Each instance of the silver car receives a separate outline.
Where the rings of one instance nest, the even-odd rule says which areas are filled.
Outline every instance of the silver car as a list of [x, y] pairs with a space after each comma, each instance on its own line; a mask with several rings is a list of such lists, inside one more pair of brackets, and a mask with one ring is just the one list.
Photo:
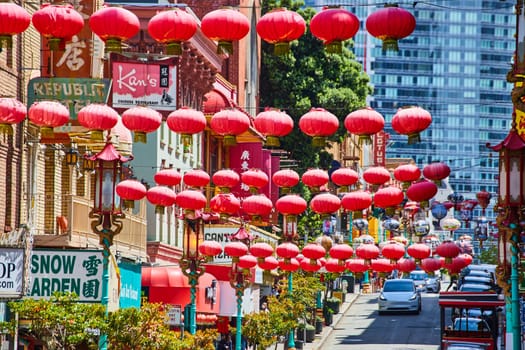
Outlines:
[[429, 292], [438, 293], [441, 289], [441, 278], [438, 276], [430, 276], [425, 280], [426, 284], [426, 291]]
[[412, 312], [418, 314], [421, 312], [421, 297], [420, 292], [416, 289], [416, 285], [412, 279], [393, 279], [389, 280], [386, 280], [378, 298], [378, 306], [379, 314], [382, 314], [388, 311], [401, 311]]

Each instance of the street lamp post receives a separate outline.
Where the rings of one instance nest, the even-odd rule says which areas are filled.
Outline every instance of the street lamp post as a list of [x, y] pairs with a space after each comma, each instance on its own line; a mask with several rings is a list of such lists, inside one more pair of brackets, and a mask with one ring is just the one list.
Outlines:
[[188, 279], [190, 286], [190, 294], [189, 319], [188, 325], [190, 334], [195, 335], [197, 326], [196, 321], [196, 289], [199, 277], [205, 272], [205, 268], [201, 264], [206, 262], [206, 258], [199, 255], [199, 244], [202, 237], [201, 231], [202, 227], [200, 218], [192, 220], [185, 218], [185, 233], [183, 257], [180, 261], [180, 265], [183, 273]]
[[[105, 308], [106, 316], [108, 312], [109, 294], [109, 257], [111, 253], [110, 248], [112, 246], [114, 237], [121, 232], [123, 225], [122, 220], [125, 216], [121, 209], [119, 197], [116, 194], [116, 188], [121, 178], [122, 164], [134, 158], [132, 156], [123, 158], [110, 141], [107, 141], [103, 149], [97, 154], [90, 156], [85, 156], [89, 161], [93, 161], [95, 168], [95, 177], [96, 175], [95, 187], [94, 206], [88, 215], [92, 220], [91, 225], [93, 232], [99, 236], [99, 241], [103, 248], [103, 259], [102, 292], [101, 303]], [[107, 335], [101, 334], [99, 341], [99, 349], [103, 350], [107, 349]]]

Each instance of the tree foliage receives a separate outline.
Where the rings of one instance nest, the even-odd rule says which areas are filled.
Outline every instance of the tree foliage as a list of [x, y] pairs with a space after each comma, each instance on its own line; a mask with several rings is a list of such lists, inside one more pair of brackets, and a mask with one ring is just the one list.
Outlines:
[[[283, 56], [275, 56], [272, 51], [272, 47], [264, 42], [262, 46], [262, 60], [260, 85], [261, 107], [269, 106], [285, 110], [294, 120], [296, 126], [291, 134], [281, 140], [281, 147], [290, 152], [292, 158], [299, 162], [299, 173], [304, 172], [307, 168], [314, 167], [328, 168], [331, 158], [325, 149], [313, 148], [310, 138], [297, 128], [300, 117], [314, 107], [322, 107], [337, 116], [340, 121], [340, 130], [334, 137], [334, 141], [345, 132], [344, 125], [344, 120], [347, 114], [366, 105], [366, 98], [371, 92], [368, 76], [364, 73], [360, 64], [355, 60], [355, 56], [345, 47], [341, 55], [327, 53], [324, 49], [323, 43], [308, 31], [297, 41], [292, 43], [290, 53]], [[303, 2], [283, 0], [279, 1], [272, 0], [263, 2], [263, 14], [276, 7], [284, 7], [299, 12], [308, 23], [316, 12], [311, 8], [301, 8]]]
[[100, 304], [79, 303], [77, 294], [71, 293], [66, 294], [55, 292], [49, 300], [43, 299], [38, 300], [32, 299], [24, 299], [20, 301], [11, 302], [7, 305], [13, 313], [18, 313], [20, 320], [25, 320], [29, 321], [29, 329], [35, 336], [46, 343], [48, 349], [75, 349], [78, 345], [83, 344], [95, 349], [97, 348], [97, 337], [92, 333], [85, 331], [88, 329], [104, 329], [104, 307]]

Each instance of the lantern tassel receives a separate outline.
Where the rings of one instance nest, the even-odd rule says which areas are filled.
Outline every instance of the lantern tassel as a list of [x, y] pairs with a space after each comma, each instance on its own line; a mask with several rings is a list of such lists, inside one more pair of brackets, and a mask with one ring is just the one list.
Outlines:
[[315, 147], [324, 147], [326, 144], [326, 138], [322, 136], [314, 136], [312, 140], [312, 145]]
[[280, 142], [278, 137], [269, 135], [267, 137], [265, 145], [269, 147], [278, 147], [280, 146]]
[[135, 201], [133, 200], [124, 200], [123, 203], [125, 209], [134, 209], [135, 205], [134, 206]]
[[104, 140], [103, 133], [101, 130], [91, 130], [91, 132], [90, 139], [93, 140], [102, 141]]
[[274, 48], [273, 51], [274, 55], [281, 56], [286, 54], [289, 53], [290, 49], [290, 47], [289, 42], [280, 42], [274, 44]]
[[370, 145], [371, 143], [371, 137], [368, 135], [359, 135], [358, 141], [360, 146], [361, 145], [363, 144], [366, 145]]
[[147, 137], [146, 133], [142, 132], [135, 131], [134, 133], [134, 137], [133, 141], [136, 142], [147, 143]]
[[232, 54], [233, 52], [233, 45], [231, 41], [218, 40], [217, 53], [220, 54]]
[[224, 146], [235, 146], [237, 144], [235, 135], [225, 135], [223, 141]]
[[342, 52], [342, 42], [337, 40], [325, 44], [326, 51], [329, 53], [337, 54], [341, 54]]
[[158, 214], [164, 214], [165, 212], [164, 206], [157, 205], [156, 207], [155, 205], [155, 213]]
[[11, 48], [12, 46], [12, 36], [10, 35], [0, 35], [0, 52], [2, 52], [3, 45], [1, 45], [5, 42], [7, 48]]
[[177, 42], [179, 41], [175, 42], [171, 42], [166, 45], [166, 54], [169, 55], [175, 55], [177, 56], [182, 54], [182, 49], [181, 42]]
[[383, 40], [382, 49], [384, 51], [389, 51], [387, 50], [393, 51], [397, 51], [399, 50], [398, 45], [398, 40], [393, 38], [386, 38]]
[[119, 39], [107, 39], [105, 43], [105, 52], [108, 53], [113, 52], [120, 53], [122, 50], [121, 44], [121, 40]]
[[408, 134], [408, 144], [412, 144], [421, 142], [420, 134], [418, 133]]
[[51, 51], [58, 51], [60, 46], [61, 40], [62, 40], [61, 38], [51, 37], [52, 38], [48, 38], [48, 45]]
[[9, 135], [13, 135], [13, 129], [11, 125], [9, 124], [2, 123], [1, 125], [0, 123], [0, 134]]

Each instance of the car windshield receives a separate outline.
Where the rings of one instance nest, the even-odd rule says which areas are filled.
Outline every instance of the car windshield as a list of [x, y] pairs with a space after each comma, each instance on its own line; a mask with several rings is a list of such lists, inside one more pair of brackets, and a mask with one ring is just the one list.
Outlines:
[[395, 281], [397, 282], [385, 283], [383, 290], [383, 292], [410, 292], [414, 291], [414, 286], [412, 282], [408, 281], [404, 281], [400, 282], [401, 281]]
[[488, 331], [489, 329], [488, 324], [484, 321], [480, 319], [474, 318], [464, 318], [460, 317], [462, 318], [456, 318], [454, 322], [453, 328], [454, 330], [469, 331]]
[[410, 274], [410, 278], [414, 280], [425, 280], [427, 277], [426, 273], [416, 273], [414, 272]]

